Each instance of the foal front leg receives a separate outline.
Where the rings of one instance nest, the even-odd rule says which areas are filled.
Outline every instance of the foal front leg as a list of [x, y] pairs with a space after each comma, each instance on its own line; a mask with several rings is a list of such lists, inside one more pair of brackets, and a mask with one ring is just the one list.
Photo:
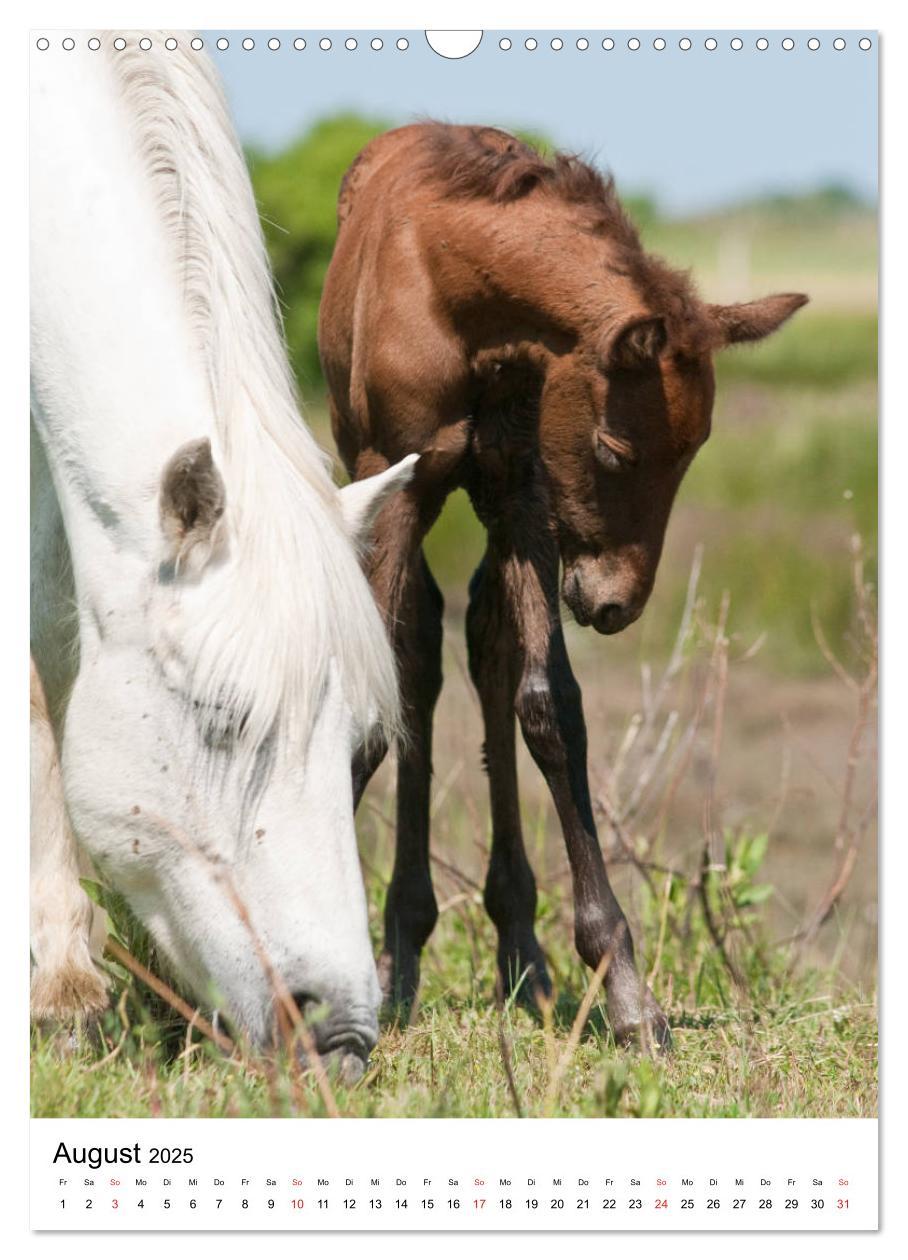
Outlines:
[[398, 752], [396, 848], [394, 867], [386, 898], [384, 947], [378, 963], [379, 981], [388, 1004], [406, 1009], [415, 997], [419, 983], [421, 951], [435, 925], [438, 912], [431, 879], [429, 846], [433, 714], [442, 683], [442, 596], [420, 550], [401, 587], [392, 626], [399, 672], [401, 703], [405, 726], [403, 743]]
[[558, 599], [558, 560], [555, 540], [538, 538], [530, 560], [512, 559], [515, 621], [523, 649], [522, 669], [516, 697], [516, 708], [525, 741], [551, 792], [562, 827], [572, 874], [575, 911], [575, 942], [581, 958], [592, 969], [608, 958], [605, 985], [610, 1021], [618, 1044], [638, 1039], [645, 1045], [668, 1046], [671, 1039], [666, 1017], [637, 972], [630, 929], [608, 879], [594, 821], [587, 773], [587, 738], [579, 688], [570, 667], [561, 626]]
[[498, 966], [505, 992], [523, 991], [526, 996], [551, 995], [551, 984], [534, 928], [537, 896], [535, 879], [525, 851], [520, 814], [515, 742], [515, 698], [522, 665], [513, 629], [499, 554], [492, 543], [470, 584], [470, 598], [467, 616], [467, 638], [470, 674], [480, 698], [485, 732], [484, 759], [489, 780], [492, 826], [491, 850], [483, 902], [498, 932]]

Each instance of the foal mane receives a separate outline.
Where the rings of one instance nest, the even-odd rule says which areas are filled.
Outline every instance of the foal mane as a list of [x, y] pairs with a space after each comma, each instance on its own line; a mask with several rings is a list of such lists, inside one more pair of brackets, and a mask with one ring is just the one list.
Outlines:
[[431, 122], [426, 138], [433, 175], [453, 197], [486, 198], [501, 205], [518, 199], [543, 186], [564, 202], [588, 208], [596, 219], [591, 225], [598, 231], [606, 231], [629, 248], [641, 248], [637, 231], [618, 199], [613, 178], [603, 174], [576, 155], [558, 152], [547, 158], [529, 144], [497, 128], [484, 126], [451, 127]]
[[636, 227], [620, 201], [612, 175], [604, 175], [577, 155], [557, 152], [549, 158], [516, 137], [494, 127], [480, 126], [451, 127], [429, 122], [425, 139], [427, 176], [453, 198], [480, 199], [502, 206], [524, 199], [537, 190], [545, 191], [551, 198], [578, 214], [585, 230], [609, 242], [609, 270], [628, 276], [653, 314], [665, 316], [674, 350], [692, 354], [709, 347], [715, 334], [689, 275], [644, 250]]
[[334, 662], [360, 730], [367, 732], [376, 724], [392, 739], [399, 729], [396, 672], [384, 625], [343, 524], [329, 461], [302, 420], [284, 343], [279, 309], [251, 183], [216, 73], [205, 55], [189, 49], [189, 36], [179, 37], [177, 49], [165, 52], [161, 35], [147, 52], [132, 37], [123, 51], [111, 52], [109, 63], [172, 250], [175, 270], [207, 380], [216, 424], [216, 456], [224, 478], [235, 573], [219, 597], [215, 594], [185, 648], [190, 658], [192, 695], [200, 704], [241, 716], [245, 746], [255, 751], [280, 723], [285, 737], [291, 720], [295, 739], [304, 743], [314, 723]]

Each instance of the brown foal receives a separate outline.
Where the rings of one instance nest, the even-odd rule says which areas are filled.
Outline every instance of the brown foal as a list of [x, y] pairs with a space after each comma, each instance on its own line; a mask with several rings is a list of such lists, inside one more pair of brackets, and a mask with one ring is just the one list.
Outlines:
[[[338, 198], [339, 235], [323, 293], [319, 334], [336, 441], [351, 478], [367, 477], [414, 450], [421, 454], [412, 486], [382, 509], [367, 567], [395, 645], [409, 738], [399, 757], [396, 861], [388, 893], [380, 974], [386, 996], [406, 1004], [418, 989], [420, 952], [438, 917], [429, 868], [429, 815], [433, 710], [441, 687], [442, 598], [422, 553], [422, 541], [452, 489], [464, 486], [487, 533], [487, 551], [471, 583], [467, 628], [470, 671], [482, 704], [493, 835], [484, 902], [498, 930], [498, 961], [504, 984], [550, 993], [551, 985], [534, 930], [536, 887], [522, 838], [515, 753], [515, 718], [552, 794], [565, 838], [573, 880], [576, 947], [593, 969], [605, 958], [608, 1010], [616, 1039], [668, 1044], [664, 1013], [637, 974], [629, 926], [610, 886], [596, 831], [587, 776], [587, 740], [580, 690], [569, 665], [560, 619], [559, 589], [578, 622], [610, 635], [638, 618], [651, 592], [671, 506], [682, 475], [709, 432], [714, 390], [712, 351], [768, 335], [807, 300], [793, 293], [725, 307], [701, 303], [687, 278], [645, 253], [609, 182], [577, 159], [558, 155], [552, 162], [501, 130], [428, 123], [388, 132], [366, 146], [347, 172]], [[383, 755], [378, 749], [353, 767], [357, 800]]]

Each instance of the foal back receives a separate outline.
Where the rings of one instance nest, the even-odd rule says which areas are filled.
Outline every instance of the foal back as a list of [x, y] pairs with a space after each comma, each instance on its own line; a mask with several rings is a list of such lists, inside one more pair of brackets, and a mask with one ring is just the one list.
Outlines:
[[[334, 435], [350, 476], [364, 476], [416, 449], [424, 454], [416, 475], [420, 494], [429, 494], [435, 511], [446, 493], [461, 481], [469, 444], [468, 421], [471, 409], [471, 349], [445, 312], [473, 299], [473, 282], [463, 275], [469, 264], [452, 249], [454, 238], [464, 236], [465, 218], [476, 218], [472, 235], [481, 242], [480, 214], [439, 195], [432, 176], [432, 143], [439, 130], [436, 124], [418, 124], [383, 133], [363, 149], [344, 177], [338, 199], [338, 239], [323, 291], [319, 329], [319, 346], [331, 400]], [[465, 135], [472, 129], [452, 126], [448, 131]], [[474, 339], [482, 340], [482, 328], [473, 327]]]

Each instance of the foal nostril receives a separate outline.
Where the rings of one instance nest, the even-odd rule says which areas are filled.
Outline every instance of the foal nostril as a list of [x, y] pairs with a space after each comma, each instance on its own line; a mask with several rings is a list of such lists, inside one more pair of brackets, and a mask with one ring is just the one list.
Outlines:
[[630, 619], [626, 609], [623, 605], [615, 603], [603, 604], [595, 611], [592, 620], [595, 629], [602, 634], [613, 634], [624, 628]]

